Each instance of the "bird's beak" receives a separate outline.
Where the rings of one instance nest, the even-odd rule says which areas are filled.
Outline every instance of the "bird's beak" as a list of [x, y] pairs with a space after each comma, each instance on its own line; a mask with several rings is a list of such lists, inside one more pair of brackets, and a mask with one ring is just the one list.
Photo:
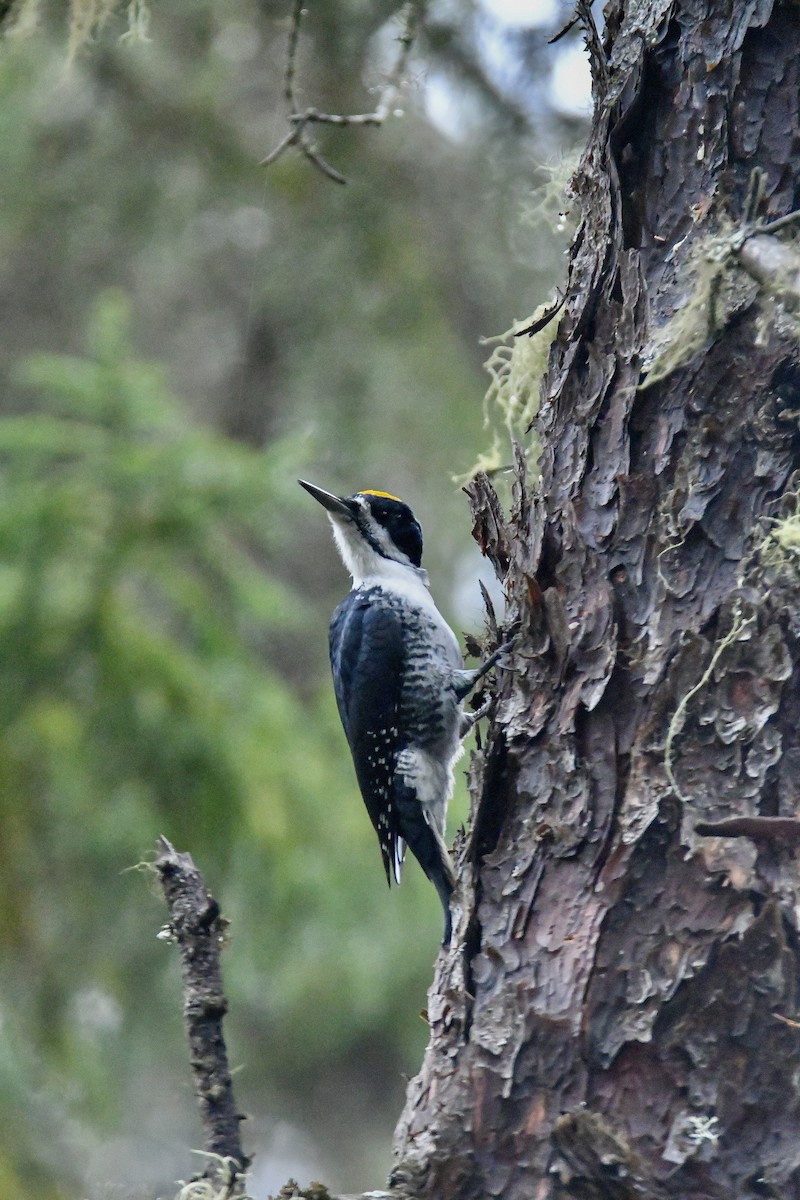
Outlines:
[[334, 515], [347, 518], [353, 520], [353, 510], [346, 500], [322, 489], [304, 480], [298, 480], [299, 484], [330, 513]]

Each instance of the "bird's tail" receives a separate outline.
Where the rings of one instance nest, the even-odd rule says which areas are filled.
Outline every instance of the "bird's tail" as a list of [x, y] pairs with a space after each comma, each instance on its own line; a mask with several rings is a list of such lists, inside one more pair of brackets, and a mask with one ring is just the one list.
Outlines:
[[452, 924], [450, 900], [455, 887], [455, 874], [452, 861], [441, 834], [437, 828], [426, 820], [423, 809], [416, 794], [409, 788], [401, 784], [395, 788], [394, 802], [397, 821], [401, 836], [419, 863], [425, 874], [437, 890], [444, 911], [444, 928], [443, 945], [448, 946], [451, 940]]

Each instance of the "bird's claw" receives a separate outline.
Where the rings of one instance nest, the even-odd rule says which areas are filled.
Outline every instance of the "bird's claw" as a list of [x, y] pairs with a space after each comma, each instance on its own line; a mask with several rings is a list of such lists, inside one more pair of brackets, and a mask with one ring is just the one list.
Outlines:
[[477, 710], [467, 713], [462, 713], [460, 732], [460, 736], [463, 738], [471, 731], [478, 722], [488, 715], [493, 703], [493, 698], [489, 697]]

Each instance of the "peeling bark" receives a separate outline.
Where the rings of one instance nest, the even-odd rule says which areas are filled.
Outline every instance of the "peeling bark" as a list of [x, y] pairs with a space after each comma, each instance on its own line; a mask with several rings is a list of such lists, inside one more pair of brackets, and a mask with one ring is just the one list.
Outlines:
[[[452, 948], [440, 958], [428, 1008], [432, 1038], [397, 1130], [393, 1194], [442, 1200], [547, 1200], [553, 1196], [623, 1200], [800, 1198], [800, 1035], [796, 1026], [800, 729], [798, 578], [762, 554], [770, 519], [790, 506], [800, 478], [800, 375], [796, 327], [737, 260], [726, 267], [726, 300], [687, 360], [653, 386], [641, 387], [669, 319], [690, 302], [693, 257], [706, 239], [741, 221], [755, 168], [764, 171], [763, 217], [774, 220], [800, 206], [799, 13], [790, 0], [738, 0], [732, 7], [707, 0], [614, 0], [607, 14], [605, 47], [590, 35], [596, 108], [590, 140], [574, 184], [583, 217], [572, 247], [569, 284], [536, 424], [539, 462], [518, 457], [512, 511], [505, 516], [486, 477], [470, 489], [476, 535], [506, 586], [511, 620], [521, 622], [513, 673], [501, 679], [495, 726], [472, 767], [472, 830], [459, 852], [461, 914]], [[770, 263], [762, 241], [748, 256]]]

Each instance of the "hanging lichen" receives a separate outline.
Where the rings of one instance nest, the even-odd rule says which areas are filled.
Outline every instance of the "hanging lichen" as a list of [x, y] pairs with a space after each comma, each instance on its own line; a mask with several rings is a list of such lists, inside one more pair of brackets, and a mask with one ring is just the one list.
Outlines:
[[682, 267], [682, 276], [687, 285], [674, 314], [661, 328], [654, 331], [649, 354], [645, 357], [643, 378], [639, 388], [647, 388], [662, 381], [701, 352], [736, 314], [756, 305], [755, 345], [764, 345], [775, 328], [800, 341], [800, 260], [792, 230], [782, 229], [783, 237], [775, 237], [779, 225], [790, 224], [798, 214], [790, 214], [779, 222], [742, 229], [724, 219], [715, 235], [697, 239], [692, 246]]
[[780, 517], [771, 521], [764, 541], [759, 548], [758, 556], [761, 566], [765, 569], [767, 586], [788, 585], [793, 594], [800, 583], [800, 493], [790, 492], [783, 497], [782, 504], [784, 511]]
[[[150, 14], [147, 0], [70, 0], [68, 8], [67, 31], [67, 61], [72, 62], [80, 51], [93, 40], [115, 13], [127, 13], [127, 32], [122, 34], [122, 40], [147, 41]], [[9, 8], [4, 27], [5, 36], [20, 38], [30, 36], [38, 29], [44, 8], [44, 0], [17, 0]]]
[[661, 328], [654, 331], [650, 351], [644, 363], [646, 373], [640, 387], [647, 388], [661, 382], [697, 355], [725, 325], [735, 310], [752, 304], [759, 289], [744, 273], [735, 269], [731, 240], [732, 226], [724, 226], [717, 235], [696, 239], [680, 269], [687, 288], [677, 304], [675, 313]]
[[[491, 379], [483, 401], [484, 428], [490, 433], [489, 445], [466, 472], [453, 478], [462, 487], [481, 470], [491, 476], [510, 466], [514, 458], [514, 446], [521, 446], [530, 465], [538, 460], [538, 442], [531, 428], [539, 409], [541, 383], [547, 368], [549, 352], [558, 327], [557, 313], [560, 302], [556, 305], [546, 303], [539, 306], [529, 318], [516, 322], [502, 334], [482, 339], [482, 344], [493, 348], [484, 366]], [[572, 220], [569, 206], [572, 195], [571, 181], [578, 164], [577, 152], [538, 167], [542, 180], [521, 207], [519, 224], [551, 241], [561, 238], [566, 246], [572, 233]]]
[[463, 486], [481, 470], [492, 476], [512, 463], [514, 444], [522, 445], [529, 463], [538, 459], [538, 440], [530, 428], [539, 410], [540, 388], [547, 366], [549, 351], [558, 326], [557, 319], [550, 320], [545, 327], [532, 335], [518, 332], [538, 323], [550, 306], [542, 305], [526, 320], [518, 322], [503, 334], [483, 340], [483, 344], [494, 347], [484, 366], [491, 379], [483, 403], [484, 426], [491, 434], [490, 447], [478, 455], [476, 462], [462, 475], [455, 477], [455, 482]]

